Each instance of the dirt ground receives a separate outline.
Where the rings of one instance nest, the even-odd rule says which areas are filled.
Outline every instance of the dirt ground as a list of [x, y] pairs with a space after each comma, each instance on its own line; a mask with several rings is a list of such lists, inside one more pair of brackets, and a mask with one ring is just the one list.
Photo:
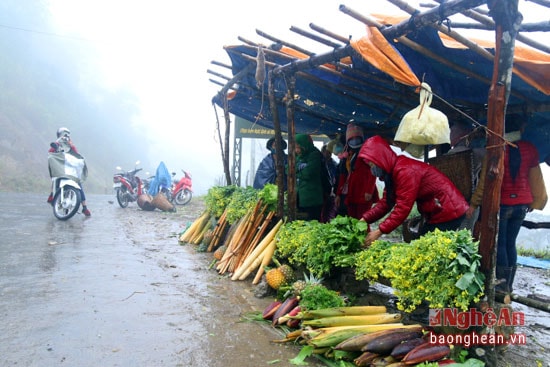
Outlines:
[[[213, 257], [211, 253], [198, 252], [196, 246], [178, 244], [178, 234], [204, 211], [200, 198], [194, 198], [189, 205], [178, 208], [177, 213], [143, 212], [133, 203], [126, 209], [119, 208], [113, 195], [90, 195], [88, 202], [93, 213], [90, 219], [80, 214], [65, 223], [54, 218], [43, 197], [0, 193], [0, 231], [7, 233], [0, 248], [0, 316], [3, 322], [0, 337], [0, 366], [54, 366], [196, 366], [223, 367], [291, 366], [290, 360], [298, 354], [300, 348], [294, 345], [273, 343], [284, 336], [280, 329], [248, 319], [251, 314], [260, 312], [273, 300], [273, 296], [257, 297], [260, 289], [249, 281], [233, 281], [211, 268]], [[550, 324], [547, 312], [530, 308], [514, 302], [513, 309], [525, 313], [525, 326], [517, 328], [516, 333], [526, 333], [527, 345], [512, 345], [507, 348], [500, 366], [549, 366]], [[530, 268], [519, 268], [516, 282], [517, 293], [526, 296], [532, 293], [550, 296], [550, 277], [548, 271]], [[391, 289], [374, 283], [357, 302], [385, 302], [391, 299]], [[323, 366], [317, 359], [307, 359], [310, 367]], [[351, 288], [353, 280], [348, 279], [345, 286]]]

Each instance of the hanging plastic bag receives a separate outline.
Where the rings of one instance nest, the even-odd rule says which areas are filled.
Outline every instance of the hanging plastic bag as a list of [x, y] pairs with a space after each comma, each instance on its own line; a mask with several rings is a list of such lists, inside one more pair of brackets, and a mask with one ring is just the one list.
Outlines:
[[420, 145], [436, 145], [445, 143], [450, 144], [450, 130], [447, 117], [440, 111], [430, 107], [432, 100], [432, 96], [431, 87], [426, 83], [422, 83], [422, 88], [420, 92], [420, 105], [405, 114], [399, 126], [394, 139], [397, 141]]

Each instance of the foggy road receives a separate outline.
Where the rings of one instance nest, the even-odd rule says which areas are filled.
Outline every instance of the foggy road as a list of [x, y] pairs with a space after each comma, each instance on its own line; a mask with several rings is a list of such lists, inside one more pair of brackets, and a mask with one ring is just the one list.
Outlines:
[[299, 350], [294, 346], [276, 345], [270, 342], [282, 336], [275, 330], [260, 324], [241, 321], [241, 315], [260, 310], [272, 300], [255, 298], [248, 284], [230, 281], [207, 267], [212, 258], [210, 253], [197, 253], [194, 248], [178, 245], [177, 234], [204, 209], [195, 198], [189, 206], [178, 207], [178, 213], [142, 212], [134, 202], [126, 209], [119, 208], [113, 195], [88, 195], [88, 204], [93, 216], [87, 219], [81, 213], [66, 221], [57, 221], [46, 201], [46, 195], [0, 193], [0, 227], [2, 235], [0, 250], [0, 366], [234, 366], [289, 365], [288, 359], [295, 357]]

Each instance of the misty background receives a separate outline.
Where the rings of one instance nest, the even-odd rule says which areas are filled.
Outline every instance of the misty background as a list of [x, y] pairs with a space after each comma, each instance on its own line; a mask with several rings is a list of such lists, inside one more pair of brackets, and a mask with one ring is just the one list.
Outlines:
[[[320, 53], [329, 49], [288, 30], [292, 25], [307, 29], [310, 22], [340, 34], [356, 38], [364, 35], [364, 25], [339, 11], [340, 0], [305, 1], [281, 0], [274, 7], [257, 0], [235, 0], [231, 2], [186, 2], [178, 0], [141, 1], [125, 0], [2, 0], [0, 4], [0, 191], [41, 192], [47, 195], [50, 185], [47, 163], [47, 151], [59, 126], [69, 127], [76, 147], [86, 158], [90, 173], [84, 187], [89, 193], [112, 194], [112, 177], [117, 165], [129, 171], [137, 160], [141, 161], [141, 177], [154, 173], [161, 160], [179, 178], [183, 168], [192, 174], [195, 194], [201, 195], [214, 185], [225, 184], [217, 125], [224, 126], [223, 111], [213, 106], [211, 100], [221, 87], [209, 81], [208, 69], [215, 69], [211, 61], [231, 64], [223, 46], [241, 43], [239, 36], [265, 45], [270, 42], [256, 34], [257, 29]], [[241, 185], [251, 184], [256, 166], [267, 153], [264, 139], [242, 139]], [[363, 14], [384, 13], [405, 14], [386, 1], [346, 0], [345, 5]], [[543, 164], [543, 170], [550, 183], [549, 167]], [[544, 12], [536, 12], [539, 18], [548, 18]], [[231, 138], [230, 159], [234, 156]]]
[[[47, 152], [50, 143], [56, 139], [56, 130], [63, 125], [71, 130], [73, 142], [86, 159], [91, 173], [85, 185], [87, 192], [104, 193], [112, 189], [112, 176], [117, 165], [124, 165], [129, 169], [138, 158], [147, 166], [152, 163], [147, 161], [148, 139], [144, 132], [135, 128], [135, 119], [140, 113], [138, 98], [128, 89], [108, 89], [102, 86], [96, 71], [94, 50], [79, 40], [55, 36], [48, 10], [35, 2], [5, 0], [0, 3], [0, 190], [23, 192], [49, 192], [50, 182], [47, 165]], [[73, 47], [75, 42], [79, 42], [79, 47]]]

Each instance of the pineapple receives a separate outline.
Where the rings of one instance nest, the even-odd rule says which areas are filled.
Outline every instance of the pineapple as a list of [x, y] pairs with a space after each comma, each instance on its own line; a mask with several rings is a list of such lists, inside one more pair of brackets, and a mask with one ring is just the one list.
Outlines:
[[281, 272], [282, 272], [284, 277], [285, 277], [285, 283], [290, 284], [295, 280], [295, 275], [294, 271], [291, 266], [287, 264], [284, 264], [278, 267]]
[[214, 251], [213, 255], [216, 260], [221, 260], [227, 248], [227, 246], [225, 245], [223, 245], [219, 247]]
[[269, 269], [266, 273], [266, 280], [269, 286], [276, 290], [277, 290], [286, 283], [285, 275], [284, 274], [280, 269], [281, 268], [271, 268], [273, 269]]
[[304, 273], [304, 279], [302, 280], [298, 280], [292, 283], [292, 289], [293, 295], [298, 296], [299, 296], [304, 289], [309, 285], [319, 285], [323, 282], [323, 278], [317, 278], [312, 274], [311, 273], [309, 277]]
[[212, 240], [213, 236], [213, 231], [214, 230], [210, 229], [205, 232], [202, 242], [204, 245], [209, 246]]

